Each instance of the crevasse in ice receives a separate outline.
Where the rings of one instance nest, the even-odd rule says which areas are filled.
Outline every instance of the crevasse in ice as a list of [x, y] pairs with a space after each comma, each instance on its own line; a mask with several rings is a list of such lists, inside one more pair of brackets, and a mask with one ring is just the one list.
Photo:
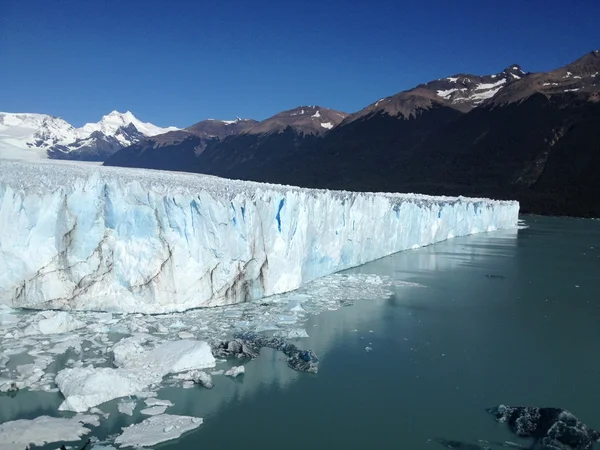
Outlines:
[[517, 226], [519, 207], [517, 202], [404, 194], [362, 193], [306, 189], [223, 179], [201, 175], [54, 163], [33, 163], [0, 161], [0, 302], [16, 307], [158, 313], [236, 303], [293, 290], [305, 282], [403, 250], [431, 244], [451, 237]]

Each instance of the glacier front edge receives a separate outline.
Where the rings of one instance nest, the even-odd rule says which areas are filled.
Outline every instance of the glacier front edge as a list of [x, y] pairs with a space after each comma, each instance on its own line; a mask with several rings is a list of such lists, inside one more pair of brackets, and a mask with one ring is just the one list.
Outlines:
[[407, 194], [361, 193], [307, 189], [222, 179], [203, 175], [43, 162], [0, 161], [0, 302], [14, 307], [160, 313], [242, 302], [296, 289], [305, 282], [404, 250], [431, 244], [453, 237], [517, 226], [519, 207], [518, 202], [483, 199], [440, 197]]

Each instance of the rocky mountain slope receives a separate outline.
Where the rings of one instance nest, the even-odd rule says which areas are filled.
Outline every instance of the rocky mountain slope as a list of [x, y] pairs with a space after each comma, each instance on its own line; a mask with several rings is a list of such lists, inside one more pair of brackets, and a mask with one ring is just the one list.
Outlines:
[[137, 143], [123, 149], [107, 158], [104, 164], [112, 166], [137, 167], [184, 171], [194, 171], [197, 167], [197, 158], [205, 150], [208, 143], [213, 141], [218, 142], [222, 139], [239, 134], [255, 126], [258, 122], [252, 119], [238, 119], [230, 121], [209, 119], [199, 122], [187, 128], [144, 139]]
[[318, 106], [301, 106], [275, 115], [260, 122], [250, 120], [222, 121], [203, 121], [186, 129], [149, 139], [120, 151], [105, 161], [105, 165], [124, 166], [199, 172], [231, 177], [243, 177], [247, 172], [284, 158], [299, 148], [303, 148], [331, 129], [340, 124], [347, 114]]
[[595, 51], [561, 68], [545, 73], [533, 73], [507, 77], [499, 90], [464, 113], [452, 98], [438, 100], [432, 90], [422, 86], [393, 97], [393, 108], [377, 103], [352, 116], [314, 145], [274, 165], [246, 174], [251, 179], [315, 187], [358, 190], [416, 192], [438, 194], [457, 194], [519, 199], [524, 212], [600, 217], [600, 85], [596, 82], [600, 68], [600, 52]]

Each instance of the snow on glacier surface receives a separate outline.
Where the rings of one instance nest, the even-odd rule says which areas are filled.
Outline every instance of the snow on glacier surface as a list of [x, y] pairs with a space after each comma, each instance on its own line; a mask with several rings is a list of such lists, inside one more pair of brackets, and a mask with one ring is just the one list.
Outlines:
[[484, 199], [434, 197], [410, 194], [360, 193], [306, 189], [223, 179], [203, 175], [78, 165], [0, 161], [0, 302], [15, 307], [160, 313], [243, 302], [296, 289], [305, 282], [403, 250], [430, 244], [452, 237], [517, 226], [519, 203]]

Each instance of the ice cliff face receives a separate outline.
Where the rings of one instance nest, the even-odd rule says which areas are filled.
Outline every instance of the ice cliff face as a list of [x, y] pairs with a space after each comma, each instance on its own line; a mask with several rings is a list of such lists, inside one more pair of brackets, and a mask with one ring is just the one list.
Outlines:
[[420, 196], [408, 194], [372, 194], [313, 190], [220, 179], [209, 176], [54, 163], [28, 163], [0, 161], [0, 302], [16, 307], [159, 313], [241, 302], [295, 289], [304, 282], [403, 250], [430, 244], [455, 236], [516, 226], [519, 203], [476, 199]]

